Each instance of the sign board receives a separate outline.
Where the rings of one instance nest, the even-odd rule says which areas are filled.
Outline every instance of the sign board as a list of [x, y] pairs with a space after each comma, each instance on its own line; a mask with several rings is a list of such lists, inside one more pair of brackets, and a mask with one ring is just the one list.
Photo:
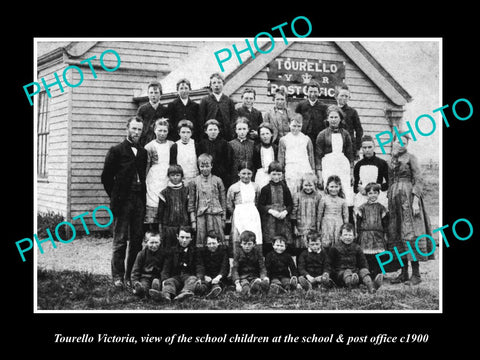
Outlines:
[[311, 80], [315, 80], [320, 86], [320, 98], [327, 99], [333, 99], [335, 94], [335, 87], [344, 83], [345, 75], [345, 63], [340, 61], [331, 61], [307, 59], [303, 58], [288, 58], [278, 57], [269, 63], [266, 69], [268, 82], [267, 91], [267, 95], [274, 95], [277, 88], [282, 88], [289, 96], [302, 98], [307, 96], [307, 85]]

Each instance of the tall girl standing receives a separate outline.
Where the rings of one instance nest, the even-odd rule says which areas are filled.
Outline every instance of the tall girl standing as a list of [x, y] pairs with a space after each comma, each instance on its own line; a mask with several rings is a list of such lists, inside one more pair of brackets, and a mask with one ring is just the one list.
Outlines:
[[162, 118], [155, 121], [154, 130], [156, 138], [145, 145], [145, 150], [147, 150], [146, 187], [147, 192], [146, 197], [146, 207], [145, 222], [151, 229], [156, 231], [158, 228], [158, 208], [160, 192], [167, 186], [168, 180], [167, 173], [170, 161], [170, 149], [173, 142], [167, 139], [169, 128], [169, 123], [167, 118]]

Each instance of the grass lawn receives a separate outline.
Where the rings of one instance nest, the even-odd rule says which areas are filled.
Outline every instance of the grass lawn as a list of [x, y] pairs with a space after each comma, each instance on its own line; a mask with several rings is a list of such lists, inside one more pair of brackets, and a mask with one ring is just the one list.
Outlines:
[[[149, 299], [140, 299], [127, 290], [120, 291], [113, 288], [110, 273], [111, 237], [83, 236], [68, 244], [57, 243], [57, 249], [45, 247], [44, 255], [37, 252], [37, 310], [268, 310], [360, 310], [364, 311], [375, 310], [439, 310], [439, 260], [421, 262], [420, 267], [423, 282], [417, 286], [401, 284], [390, 284], [390, 280], [396, 276], [396, 272], [386, 274], [384, 285], [374, 294], [369, 294], [363, 286], [350, 290], [339, 288], [326, 291], [315, 290], [306, 294], [303, 291], [272, 296], [272, 295], [255, 296], [248, 299], [243, 299], [229, 288], [215, 300], [207, 300], [200, 298], [193, 298], [182, 303], [158, 304]], [[433, 229], [439, 227], [438, 208], [438, 172], [425, 170], [425, 203], [430, 216]]]
[[343, 288], [331, 289], [327, 291], [314, 290], [308, 293], [301, 291], [277, 295], [255, 295], [245, 299], [229, 288], [215, 300], [206, 300], [202, 298], [193, 298], [183, 302], [157, 303], [150, 299], [141, 299], [134, 295], [128, 290], [116, 290], [112, 285], [110, 276], [94, 274], [87, 272], [65, 270], [61, 271], [51, 270], [38, 270], [38, 310], [191, 310], [365, 310], [438, 310], [438, 291], [431, 287], [426, 281], [418, 286], [400, 285], [386, 285], [378, 290], [376, 294], [369, 294], [363, 286], [350, 290]]

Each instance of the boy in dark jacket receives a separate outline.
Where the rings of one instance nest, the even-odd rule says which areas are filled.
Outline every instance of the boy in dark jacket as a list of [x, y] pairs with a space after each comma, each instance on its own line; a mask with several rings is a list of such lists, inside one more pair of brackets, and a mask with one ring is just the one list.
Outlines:
[[196, 269], [196, 256], [195, 247], [191, 244], [192, 240], [192, 229], [188, 226], [180, 226], [177, 237], [178, 241], [177, 245], [172, 247], [169, 251], [161, 273], [161, 278], [166, 279], [163, 283], [161, 292], [155, 289], [150, 289], [149, 293], [154, 300], [162, 300], [171, 301], [173, 296], [175, 300], [184, 300], [193, 296], [196, 282], [197, 282]]
[[345, 223], [340, 228], [340, 241], [331, 248], [329, 252], [329, 262], [331, 267], [332, 277], [338, 285], [344, 285], [350, 288], [359, 284], [360, 279], [366, 285], [369, 292], [372, 293], [381, 286], [381, 281], [374, 283], [371, 278], [366, 258], [360, 246], [353, 242], [355, 237], [353, 224]]
[[299, 276], [298, 281], [302, 288], [307, 291], [312, 289], [315, 286], [329, 286], [330, 282], [328, 256], [329, 248], [325, 248], [321, 246], [320, 234], [315, 231], [310, 231], [307, 236], [307, 249], [300, 254], [297, 260]]
[[274, 237], [273, 246], [273, 250], [266, 255], [265, 260], [265, 265], [270, 282], [270, 291], [276, 293], [281, 292], [279, 291], [285, 292], [288, 290], [296, 290], [298, 282], [297, 281], [298, 271], [291, 255], [285, 252], [286, 248], [286, 240], [283, 236], [279, 235]]
[[159, 291], [161, 286], [161, 274], [162, 269], [165, 261], [166, 253], [160, 246], [161, 241], [159, 233], [146, 232], [145, 237], [146, 243], [144, 248], [138, 253], [133, 267], [131, 279], [134, 287], [133, 292], [137, 296], [142, 297], [146, 295], [151, 288], [155, 289]]
[[252, 231], [246, 230], [240, 234], [240, 249], [235, 255], [233, 260], [232, 275], [232, 279], [236, 287], [236, 291], [246, 295], [262, 292], [267, 293], [269, 286], [269, 277], [268, 279], [263, 257], [255, 246], [256, 242], [256, 235]]
[[[220, 245], [219, 240], [219, 236], [213, 231], [209, 231], [207, 235], [206, 246], [198, 249], [197, 273], [200, 277], [201, 283], [197, 283], [196, 292], [200, 295], [207, 293], [206, 298], [210, 299], [218, 297], [224, 288], [230, 267], [227, 249], [224, 245]], [[199, 275], [203, 273], [203, 277]]]

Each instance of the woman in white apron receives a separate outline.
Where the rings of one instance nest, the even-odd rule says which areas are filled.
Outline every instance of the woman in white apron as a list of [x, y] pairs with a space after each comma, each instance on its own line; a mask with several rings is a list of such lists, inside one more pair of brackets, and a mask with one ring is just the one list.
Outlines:
[[317, 138], [316, 144], [317, 166], [318, 176], [322, 184], [326, 184], [328, 177], [332, 175], [337, 175], [341, 180], [342, 186], [347, 204], [347, 206], [353, 206], [354, 198], [352, 184], [352, 170], [353, 166], [352, 145], [350, 136], [346, 130], [339, 127], [340, 122], [344, 119], [343, 111], [337, 106], [333, 105], [327, 109], [327, 119], [329, 127], [320, 132]]

